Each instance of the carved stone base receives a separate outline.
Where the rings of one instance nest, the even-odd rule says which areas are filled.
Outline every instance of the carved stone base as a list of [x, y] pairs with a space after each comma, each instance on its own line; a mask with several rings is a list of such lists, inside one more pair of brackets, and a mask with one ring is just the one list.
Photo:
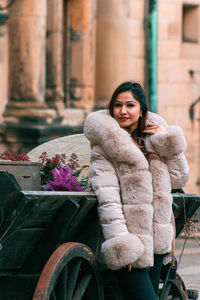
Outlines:
[[83, 124], [86, 116], [88, 112], [84, 110], [78, 109], [64, 109], [60, 111], [55, 111], [57, 110], [47, 108], [37, 107], [37, 105], [28, 108], [28, 104], [26, 102], [26, 107], [22, 108], [18, 105], [12, 106], [9, 105], [6, 110], [4, 117], [4, 122], [5, 126], [3, 132], [5, 142], [8, 146], [7, 148], [14, 153], [18, 153], [27, 152], [31, 150], [40, 144], [63, 136], [70, 135], [83, 132]]

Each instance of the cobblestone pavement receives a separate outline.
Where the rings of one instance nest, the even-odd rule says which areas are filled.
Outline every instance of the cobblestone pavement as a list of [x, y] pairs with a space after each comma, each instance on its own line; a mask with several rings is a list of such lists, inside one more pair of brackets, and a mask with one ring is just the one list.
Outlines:
[[[199, 296], [198, 300], [199, 298], [200, 300], [200, 247], [194, 237], [192, 237], [187, 240], [178, 270], [178, 272], [181, 276], [185, 284], [187, 289], [194, 289], [198, 290]], [[178, 261], [179, 261], [181, 253], [184, 243], [185, 239], [182, 236], [177, 239], [176, 240], [176, 249], [175, 254]], [[197, 235], [197, 237], [200, 243], [200, 230]]]

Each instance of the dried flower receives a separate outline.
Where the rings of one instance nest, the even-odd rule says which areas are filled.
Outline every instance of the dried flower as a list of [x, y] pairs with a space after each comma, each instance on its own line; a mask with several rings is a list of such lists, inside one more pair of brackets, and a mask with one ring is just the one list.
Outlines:
[[78, 162], [78, 158], [76, 154], [74, 153], [73, 152], [69, 160], [68, 165], [70, 168], [75, 170], [76, 169], [80, 167]]
[[30, 161], [29, 156], [25, 153], [21, 153], [23, 154], [18, 154], [16, 157], [16, 161]]
[[52, 171], [56, 168], [60, 168], [62, 164], [63, 165], [66, 164], [65, 161], [66, 157], [65, 154], [56, 154], [51, 158], [50, 159], [47, 153], [48, 152], [43, 152], [39, 159], [41, 163], [41, 167], [40, 171], [41, 175], [41, 181], [42, 185], [46, 183], [48, 181], [53, 180], [53, 176]]
[[0, 155], [0, 159], [4, 160], [17, 161], [30, 161], [29, 157], [28, 157], [27, 153], [17, 154], [16, 158], [10, 151], [7, 150], [3, 152]]

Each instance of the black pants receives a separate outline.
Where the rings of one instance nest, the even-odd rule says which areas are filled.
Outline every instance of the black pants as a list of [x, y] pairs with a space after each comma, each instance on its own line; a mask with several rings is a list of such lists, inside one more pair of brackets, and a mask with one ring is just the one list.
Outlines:
[[154, 255], [154, 266], [149, 269], [145, 268], [143, 269], [139, 269], [133, 268], [130, 272], [127, 267], [116, 271], [113, 271], [124, 294], [126, 300], [157, 300], [158, 298], [159, 284], [160, 280], [160, 276], [163, 260], [164, 255]]

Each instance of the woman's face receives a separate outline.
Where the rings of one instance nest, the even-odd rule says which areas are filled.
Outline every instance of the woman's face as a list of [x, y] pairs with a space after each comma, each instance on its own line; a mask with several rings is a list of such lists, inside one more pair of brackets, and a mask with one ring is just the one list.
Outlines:
[[142, 112], [141, 107], [139, 102], [135, 99], [130, 91], [126, 91], [126, 92], [120, 92], [114, 102], [113, 112], [113, 116], [114, 118], [119, 124], [121, 128], [129, 127], [129, 131], [131, 132], [137, 128], [138, 124], [139, 117], [142, 116]]

